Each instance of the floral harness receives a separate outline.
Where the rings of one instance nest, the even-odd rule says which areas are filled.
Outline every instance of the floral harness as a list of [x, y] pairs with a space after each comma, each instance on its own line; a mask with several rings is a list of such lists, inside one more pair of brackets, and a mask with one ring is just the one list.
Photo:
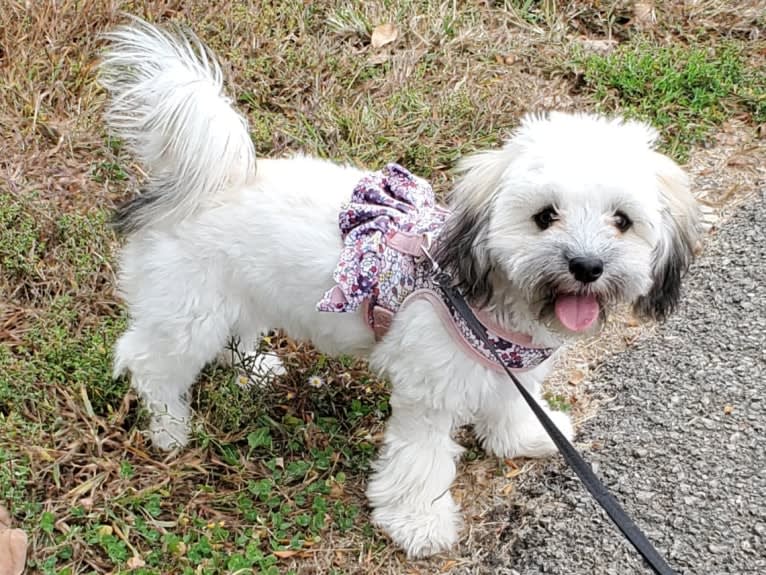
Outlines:
[[[364, 176], [354, 189], [350, 201], [343, 206], [339, 216], [343, 247], [333, 278], [336, 283], [316, 306], [322, 312], [352, 312], [362, 307], [367, 323], [380, 340], [388, 331], [397, 312], [416, 299], [426, 299], [435, 307], [447, 329], [468, 355], [486, 366], [499, 371], [504, 371], [482, 341], [476, 337], [454, 307], [443, 295], [434, 277], [433, 264], [425, 252], [438, 236], [450, 214], [448, 210], [436, 204], [432, 188], [426, 181], [415, 176], [399, 165], [390, 163], [383, 170]], [[487, 335], [507, 367], [519, 371], [532, 369], [550, 357], [554, 350], [535, 346], [528, 335], [506, 332], [479, 311], [475, 310]]]

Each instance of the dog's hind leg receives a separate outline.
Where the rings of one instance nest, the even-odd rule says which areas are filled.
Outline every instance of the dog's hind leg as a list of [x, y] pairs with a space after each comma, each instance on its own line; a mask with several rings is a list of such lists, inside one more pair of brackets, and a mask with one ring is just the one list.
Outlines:
[[144, 309], [117, 343], [115, 353], [115, 376], [130, 370], [132, 387], [138, 392], [151, 416], [149, 435], [153, 445], [164, 450], [184, 446], [188, 441], [190, 414], [187, 395], [199, 372], [223, 347], [230, 332], [230, 324], [222, 299], [216, 301], [215, 297], [186, 291], [180, 301], [171, 302], [153, 301], [152, 310]]

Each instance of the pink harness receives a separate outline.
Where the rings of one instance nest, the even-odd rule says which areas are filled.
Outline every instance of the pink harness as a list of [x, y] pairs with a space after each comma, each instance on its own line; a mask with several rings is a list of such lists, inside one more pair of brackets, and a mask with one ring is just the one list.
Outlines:
[[[393, 162], [380, 171], [366, 175], [355, 188], [350, 201], [343, 206], [339, 218], [343, 247], [333, 278], [336, 283], [316, 306], [320, 312], [352, 312], [362, 307], [368, 324], [378, 340], [385, 336], [397, 312], [416, 299], [426, 299], [435, 307], [448, 331], [470, 357], [497, 371], [504, 371], [483, 343], [475, 336], [449, 301], [445, 299], [434, 278], [433, 265], [425, 253], [439, 234], [451, 212], [436, 204], [431, 185]], [[550, 357], [554, 350], [533, 345], [529, 336], [505, 331], [479, 311], [474, 310], [506, 366], [513, 370], [522, 371], [534, 368]]]

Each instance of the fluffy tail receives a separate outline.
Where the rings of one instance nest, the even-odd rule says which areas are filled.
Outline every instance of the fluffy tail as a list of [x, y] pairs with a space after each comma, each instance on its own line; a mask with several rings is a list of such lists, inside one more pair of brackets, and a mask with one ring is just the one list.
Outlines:
[[100, 66], [100, 81], [110, 95], [105, 119], [111, 131], [123, 141], [140, 162], [147, 176], [144, 192], [119, 209], [116, 220], [118, 230], [128, 232], [169, 219], [179, 221], [208, 204], [223, 190], [247, 184], [255, 175], [255, 153], [245, 120], [233, 107], [223, 92], [223, 75], [214, 55], [193, 33], [178, 27], [165, 31], [135, 18], [132, 23], [106, 35], [109, 45]]

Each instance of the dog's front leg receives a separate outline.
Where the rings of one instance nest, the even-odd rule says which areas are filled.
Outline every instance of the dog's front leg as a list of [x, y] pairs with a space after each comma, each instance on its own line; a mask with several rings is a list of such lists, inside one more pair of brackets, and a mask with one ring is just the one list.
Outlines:
[[366, 493], [373, 508], [372, 521], [380, 527], [412, 558], [423, 557], [448, 549], [456, 542], [461, 522], [458, 506], [453, 499], [449, 490], [456, 473], [455, 461], [463, 449], [451, 439], [453, 415], [448, 411], [430, 409], [403, 401], [395, 395], [391, 399], [393, 413], [388, 423], [379, 459], [374, 464], [374, 472]]
[[[546, 457], [556, 453], [557, 448], [545, 430], [512, 382], [508, 379], [497, 386], [494, 393], [486, 395], [484, 403], [476, 413], [475, 430], [487, 452], [502, 458], [527, 457], [536, 458]], [[548, 371], [544, 366], [523, 374], [518, 377], [568, 440], [572, 440], [575, 433], [569, 416], [565, 413], [551, 410], [547, 403], [541, 396], [541, 382]]]

